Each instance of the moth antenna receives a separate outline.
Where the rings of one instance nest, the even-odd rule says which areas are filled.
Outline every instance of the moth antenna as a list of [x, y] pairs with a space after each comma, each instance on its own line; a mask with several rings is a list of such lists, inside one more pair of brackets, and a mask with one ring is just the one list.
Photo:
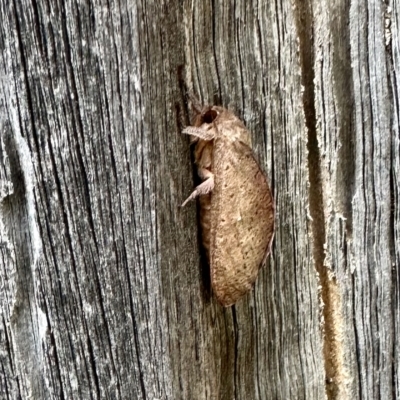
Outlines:
[[215, 133], [211, 130], [207, 130], [197, 127], [189, 126], [185, 128], [184, 128], [182, 132], [184, 134], [188, 134], [197, 138], [199, 138], [203, 140], [209, 141], [215, 138]]

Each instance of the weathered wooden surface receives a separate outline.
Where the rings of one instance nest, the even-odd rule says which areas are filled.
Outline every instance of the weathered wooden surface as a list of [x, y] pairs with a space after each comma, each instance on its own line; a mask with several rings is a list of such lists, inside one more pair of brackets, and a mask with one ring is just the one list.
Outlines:
[[[399, 156], [399, 5], [371, 2], [235, 2], [187, 1], [151, 2], [10, 2], [1, 0], [0, 61], [0, 275], [1, 279], [0, 370], [0, 398], [52, 399], [89, 398], [192, 399], [248, 399], [399, 398], [399, 258]], [[252, 133], [253, 146], [273, 185], [277, 211], [277, 231], [271, 259], [260, 274], [253, 292], [233, 308], [223, 309], [209, 293], [207, 272], [200, 258], [195, 206], [178, 207], [194, 186], [188, 138], [179, 133], [188, 120], [183, 86], [192, 89], [203, 101], [227, 106], [242, 118]]]
[[326, 331], [327, 389], [330, 396], [340, 398], [400, 399], [398, 346], [399, 338], [399, 177], [399, 137], [398, 102], [399, 94], [397, 84], [399, 48], [398, 25], [399, 4], [389, 5], [373, 1], [363, 2], [315, 2], [315, 87], [316, 125], [321, 163], [321, 176], [326, 249], [324, 268], [333, 272], [334, 277], [328, 273], [322, 286], [327, 299], [326, 314]]

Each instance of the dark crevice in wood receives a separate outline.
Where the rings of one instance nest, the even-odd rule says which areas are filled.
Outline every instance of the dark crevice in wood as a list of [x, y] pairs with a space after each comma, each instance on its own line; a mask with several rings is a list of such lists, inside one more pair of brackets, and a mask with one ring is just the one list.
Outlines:
[[[61, 368], [62, 368], [59, 357], [56, 342], [52, 328], [47, 307], [46, 309], [46, 316], [48, 327], [48, 334], [50, 341], [52, 349], [52, 353], [54, 354], [54, 362], [50, 361], [49, 364], [55, 366], [57, 378], [58, 378], [59, 392], [59, 399], [63, 400], [66, 398], [64, 394], [62, 377]], [[53, 387], [57, 387], [57, 383], [53, 383]]]
[[[98, 268], [94, 268], [93, 274], [94, 280], [94, 286], [96, 287], [96, 291], [98, 299], [98, 303], [101, 311], [101, 320], [103, 321], [103, 325], [105, 330], [105, 335], [102, 335], [104, 339], [104, 343], [107, 343], [108, 345], [109, 354], [111, 363], [110, 363], [113, 371], [113, 375], [117, 376], [117, 370], [115, 367], [116, 364], [114, 359], [114, 355], [112, 349], [111, 337], [112, 337], [105, 309], [105, 304], [102, 291], [101, 282], [101, 278], [99, 274]], [[93, 254], [92, 255], [93, 262], [92, 266], [96, 264]], [[119, 383], [118, 378], [116, 383], [118, 388]], [[97, 370], [95, 375], [97, 379]], [[103, 352], [106, 352], [105, 348]]]
[[[197, 86], [198, 90], [198, 94], [199, 98], [204, 98], [204, 94], [202, 88], [203, 87], [199, 84], [200, 70], [200, 65], [199, 67], [200, 60], [198, 60], [198, 57], [194, 57], [193, 61], [194, 65], [193, 64], [194, 69], [193, 74], [193, 78], [194, 80], [197, 76], [197, 85], [195, 83], [194, 86]], [[191, 22], [192, 24], [191, 28], [192, 34], [191, 36], [193, 48], [194, 53], [197, 53], [197, 48], [196, 43], [197, 45], [196, 36], [196, 14], [194, 11], [192, 14]], [[189, 62], [189, 59], [185, 61]]]
[[[282, 66], [281, 53], [279, 50], [277, 53], [277, 69], [278, 71], [282, 71]], [[280, 33], [280, 29], [278, 28], [276, 33], [277, 35], [277, 43], [276, 45], [278, 49], [282, 49], [282, 42]], [[279, 8], [277, 0], [275, 0], [275, 10], [277, 10], [276, 15], [276, 26], [278, 27], [280, 26], [279, 15], [279, 11], [278, 13]], [[281, 75], [279, 72], [278, 77], [277, 87], [281, 87]]]
[[[393, 282], [392, 291], [391, 308], [392, 316], [392, 320], [399, 323], [398, 318], [399, 292], [400, 284], [400, 278], [398, 272], [398, 265], [396, 266], [396, 242], [396, 226], [395, 228], [396, 221], [395, 217], [396, 209], [400, 205], [394, 183], [395, 175], [394, 156], [392, 150], [391, 155], [390, 191], [391, 199], [389, 233], [390, 231], [389, 242], [392, 264], [392, 277], [391, 281]], [[396, 387], [397, 373], [396, 368], [392, 368], [392, 390], [393, 398], [397, 398]], [[392, 359], [396, 360], [397, 357], [396, 352], [396, 347], [399, 344], [393, 339], [392, 350]], [[396, 330], [392, 335], [396, 336]]]
[[[126, 269], [127, 284], [129, 289], [128, 293], [129, 297], [129, 307], [132, 318], [132, 329], [134, 333], [135, 355], [137, 359], [139, 373], [140, 387], [143, 399], [146, 399], [146, 391], [143, 376], [142, 366], [140, 362], [140, 350], [138, 338], [137, 325], [134, 308], [134, 301], [132, 295], [133, 291], [132, 284], [133, 279], [130, 275], [128, 266]], [[125, 245], [123, 248], [124, 257], [126, 261], [126, 265], [128, 265], [126, 250]]]
[[[341, 391], [340, 385], [343, 381], [343, 353], [341, 337], [342, 328], [341, 307], [341, 300], [336, 280], [330, 270], [324, 265], [325, 255], [324, 247], [326, 240], [323, 191], [321, 171], [321, 158], [316, 127], [315, 92], [314, 80], [315, 76], [314, 64], [315, 60], [314, 47], [314, 32], [312, 2], [297, 1], [297, 9], [296, 22], [300, 45], [300, 53], [302, 73], [302, 80], [304, 87], [303, 101], [306, 126], [308, 134], [308, 165], [310, 186], [309, 191], [309, 203], [311, 218], [311, 229], [313, 237], [313, 254], [316, 270], [319, 276], [321, 285], [320, 298], [322, 305], [323, 347], [326, 381], [325, 390], [328, 399], [336, 399]], [[323, 86], [323, 78], [321, 81]]]
[[[144, 376], [143, 372], [142, 361], [140, 350], [139, 338], [138, 327], [135, 316], [135, 313], [133, 312], [134, 308], [132, 295], [130, 293], [130, 306], [132, 310], [132, 326], [134, 334], [134, 340], [138, 366], [139, 372], [140, 388], [142, 396], [143, 399], [147, 399], [146, 392], [146, 388], [144, 380]], [[132, 291], [129, 292], [132, 293]]]
[[238, 362], [239, 346], [239, 329], [237, 320], [237, 316], [235, 307], [233, 305], [232, 310], [232, 316], [234, 331], [234, 345], [235, 347], [234, 356], [233, 381], [234, 385], [233, 389], [234, 399], [237, 399], [237, 395], [238, 391], [237, 388], [238, 366], [239, 360]]
[[[277, 207], [278, 197], [278, 193], [276, 192], [275, 173], [276, 173], [275, 169], [275, 165], [273, 161], [274, 160], [276, 159], [275, 150], [274, 143], [275, 145], [275, 139], [274, 130], [271, 130], [271, 137], [270, 141], [271, 145], [271, 173], [268, 177], [271, 188], [271, 190], [273, 197], [275, 213], [275, 217], [276, 219]], [[270, 257], [274, 256], [275, 250], [275, 240], [272, 241], [271, 253]], [[263, 131], [266, 132], [266, 126]], [[265, 118], [263, 118], [264, 123], [265, 125]]]
[[[340, 12], [341, 18], [332, 18], [330, 30], [333, 32], [340, 32], [340, 35], [332, 35], [332, 43], [333, 51], [332, 66], [334, 85], [335, 107], [335, 125], [338, 137], [334, 144], [339, 147], [337, 151], [337, 156], [340, 161], [337, 165], [337, 178], [336, 187], [341, 188], [340, 193], [335, 198], [338, 207], [345, 219], [346, 235], [351, 238], [353, 230], [353, 210], [352, 203], [354, 196], [355, 168], [356, 157], [355, 150], [354, 123], [353, 125], [354, 112], [353, 73], [351, 63], [350, 44], [350, 34], [349, 30], [350, 18], [349, 5], [345, 1]], [[347, 46], [342, 44], [347, 42]]]
[[216, 12], [220, 11], [219, 10], [217, 6], [216, 8], [215, 1], [216, 0], [211, 0], [212, 5], [211, 10], [213, 18], [212, 21], [212, 48], [214, 59], [216, 73], [218, 84], [218, 100], [216, 97], [213, 92], [214, 97], [213, 102], [215, 104], [221, 104], [222, 102], [222, 96], [221, 92], [222, 92], [220, 72], [219, 73], [218, 61], [219, 59], [215, 45], [219, 42], [216, 37], [216, 25], [217, 17]]
[[[296, 240], [295, 238], [292, 243], [293, 249], [292, 253], [293, 257], [293, 261], [292, 265], [296, 268], [299, 265], [298, 260], [296, 249], [297, 245]], [[294, 299], [296, 300], [295, 305], [296, 314], [297, 318], [297, 322], [298, 326], [301, 326], [301, 321], [300, 317], [301, 311], [300, 312], [301, 306], [299, 303], [299, 296], [298, 296]], [[297, 279], [294, 279], [295, 294], [296, 293], [300, 293], [301, 291]], [[297, 348], [300, 349], [301, 347], [301, 340], [300, 336], [301, 335], [297, 336]], [[305, 377], [304, 374], [304, 368], [302, 364], [300, 369], [302, 376], [304, 382]], [[306, 399], [306, 391], [304, 387], [301, 389], [303, 389], [302, 398]], [[291, 211], [292, 215], [295, 215], [295, 210], [293, 204], [292, 205], [292, 209]], [[295, 231], [295, 227], [293, 225], [293, 231]], [[296, 272], [294, 272], [294, 276], [296, 276]], [[292, 223], [295, 223], [294, 219]]]
[[[7, 381], [8, 383], [8, 381], [11, 377], [6, 373], [4, 364], [2, 362], [0, 365], [0, 395], [6, 396], [5, 398], [9, 399], [13, 398], [11, 397], [12, 393], [12, 389], [8, 387]], [[20, 397], [19, 393], [18, 396]]]
[[41, 34], [41, 28], [42, 24], [40, 20], [38, 8], [38, 4], [36, 2], [32, 2], [31, 4], [32, 6], [33, 16], [34, 24], [33, 22], [33, 27], [36, 33], [37, 42], [39, 51], [42, 57], [45, 55], [44, 49], [45, 45], [45, 36]]
[[89, 358], [88, 362], [89, 361], [90, 362], [92, 371], [93, 371], [93, 377], [95, 384], [96, 395], [98, 399], [102, 398], [101, 394], [99, 377], [97, 373], [95, 357], [92, 342], [91, 337], [92, 336], [88, 335], [89, 330], [87, 324], [85, 324], [85, 330], [87, 342], [87, 346]]
[[[238, 38], [237, 43], [238, 60], [239, 64], [240, 87], [241, 87], [242, 112], [246, 109], [245, 94], [246, 93], [244, 81], [243, 60], [243, 58], [240, 45], [240, 27], [238, 23], [236, 26], [236, 37]], [[235, 6], [236, 8], [236, 3]]]
[[[396, 215], [399, 215], [400, 200], [398, 191], [399, 185], [399, 176], [396, 176], [400, 171], [396, 171], [395, 159], [396, 155], [400, 149], [396, 149], [395, 145], [396, 141], [393, 135], [399, 134], [399, 128], [393, 130], [393, 123], [399, 123], [398, 119], [394, 122], [394, 115], [399, 116], [400, 107], [398, 94], [399, 92], [396, 73], [391, 72], [394, 71], [393, 60], [393, 55], [392, 40], [386, 45], [387, 55], [387, 71], [391, 71], [389, 75], [388, 80], [392, 90], [389, 90], [390, 99], [390, 103], [392, 107], [390, 124], [392, 131], [391, 145], [390, 162], [390, 174], [389, 178], [390, 190], [390, 209], [389, 240], [390, 252], [392, 263], [392, 270], [391, 268], [392, 277], [391, 282], [393, 282], [391, 304], [392, 319], [396, 325], [400, 323], [398, 317], [400, 289], [400, 277], [398, 273], [399, 265], [399, 260], [396, 259], [396, 234], [398, 233], [396, 227]], [[392, 394], [393, 398], [398, 398], [396, 391], [400, 389], [396, 382], [398, 378], [399, 368], [392, 368]], [[397, 353], [398, 341], [393, 340], [392, 347], [392, 352], [391, 356], [393, 360], [397, 360]], [[393, 336], [396, 337], [396, 326], [394, 326], [394, 331]], [[388, 7], [386, 7], [386, 16], [388, 16]]]
[[[14, 358], [12, 349], [12, 345], [11, 345], [7, 329], [7, 325], [5, 320], [3, 316], [2, 320], [3, 324], [4, 339], [5, 347], [5, 352], [8, 356], [10, 366], [12, 374], [15, 375], [16, 368], [15, 367], [14, 362]], [[4, 362], [2, 359], [2, 366], [4, 366]]]
[[[5, 345], [5, 349], [3, 346], [3, 356], [1, 362], [2, 373], [1, 380], [0, 384], [5, 386], [0, 387], [0, 394], [5, 392], [9, 396], [6, 398], [13, 398], [12, 395], [13, 395], [19, 399], [22, 399], [21, 392], [22, 394], [21, 388], [19, 384], [18, 375], [16, 374], [15, 357], [13, 353], [12, 346], [10, 341], [8, 329], [7, 324], [3, 316], [2, 321], [3, 326], [0, 332], [4, 334], [4, 339], [2, 338], [1, 343]], [[9, 382], [13, 380], [17, 382], [17, 392], [13, 392], [13, 384], [8, 385], [8, 381]], [[4, 359], [4, 354], [7, 354], [9, 367], [6, 373], [6, 362]]]
[[[356, 356], [357, 361], [362, 359], [361, 354], [361, 348], [362, 346], [359, 339], [360, 337], [360, 332], [357, 324], [353, 324], [354, 332], [354, 336]], [[356, 305], [357, 303], [357, 296], [356, 283], [359, 278], [357, 275], [357, 270], [351, 276], [353, 290], [352, 291], [353, 296], [352, 301], [353, 308], [352, 311], [353, 315], [357, 315]], [[357, 381], [358, 383], [358, 389], [359, 399], [364, 399], [363, 392], [363, 382], [361, 372], [359, 367], [357, 371], [358, 373]]]

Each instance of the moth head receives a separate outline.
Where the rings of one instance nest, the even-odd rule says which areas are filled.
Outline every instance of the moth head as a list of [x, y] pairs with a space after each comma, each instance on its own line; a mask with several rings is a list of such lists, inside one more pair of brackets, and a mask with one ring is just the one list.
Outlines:
[[210, 108], [203, 113], [202, 112], [201, 118], [201, 122], [204, 123], [210, 124], [216, 120], [218, 118], [219, 112], [213, 108]]
[[[248, 131], [240, 120], [231, 111], [219, 106], [207, 106], [198, 111], [193, 124], [196, 127], [208, 132], [207, 135], [214, 138], [221, 137], [225, 137], [232, 141], [238, 140], [250, 146], [250, 136]], [[197, 139], [193, 140], [197, 142]]]
[[217, 106], [213, 106], [211, 107], [207, 107], [205, 108], [196, 116], [195, 125], [199, 127], [204, 125], [208, 126], [214, 123], [224, 111], [225, 110], [221, 107]]

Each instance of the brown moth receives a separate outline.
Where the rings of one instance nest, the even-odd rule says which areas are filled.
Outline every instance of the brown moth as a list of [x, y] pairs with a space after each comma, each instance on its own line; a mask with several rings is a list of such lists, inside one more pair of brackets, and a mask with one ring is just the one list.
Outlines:
[[193, 126], [184, 128], [183, 133], [191, 135], [192, 141], [196, 143], [194, 154], [199, 176], [204, 180], [181, 206], [200, 195], [200, 219], [203, 245], [206, 251], [210, 266], [212, 288], [219, 302], [226, 307], [231, 306], [251, 289], [257, 277], [259, 269], [270, 252], [274, 233], [274, 203], [265, 175], [252, 154], [250, 134], [241, 121], [231, 112], [219, 106], [198, 107], [194, 106], [196, 113]]

